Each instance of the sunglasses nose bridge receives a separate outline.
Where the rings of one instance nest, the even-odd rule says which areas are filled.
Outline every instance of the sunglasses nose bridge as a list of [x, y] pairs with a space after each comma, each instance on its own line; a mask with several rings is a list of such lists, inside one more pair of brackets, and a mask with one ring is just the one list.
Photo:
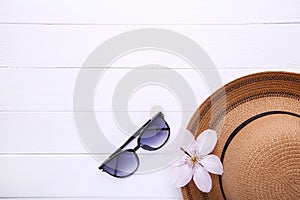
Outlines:
[[[134, 148], [133, 147], [134, 154], [141, 146], [139, 144]], [[139, 142], [138, 141], [138, 143], [139, 143]]]

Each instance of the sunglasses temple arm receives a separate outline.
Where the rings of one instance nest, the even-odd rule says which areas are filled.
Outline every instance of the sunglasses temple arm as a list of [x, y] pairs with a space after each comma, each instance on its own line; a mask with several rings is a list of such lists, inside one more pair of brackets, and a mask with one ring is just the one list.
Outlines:
[[149, 120], [140, 128], [129, 138], [126, 142], [113, 153], [108, 157], [113, 157], [114, 155], [118, 153], [125, 147], [140, 134], [143, 129], [150, 123], [151, 119]]

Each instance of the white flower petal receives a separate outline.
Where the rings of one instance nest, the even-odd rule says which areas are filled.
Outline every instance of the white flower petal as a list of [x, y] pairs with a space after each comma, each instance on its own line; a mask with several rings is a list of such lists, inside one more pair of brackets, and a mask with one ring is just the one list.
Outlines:
[[198, 142], [194, 141], [190, 146], [187, 152], [192, 156], [200, 154], [199, 153], [200, 147]]
[[209, 192], [211, 190], [212, 186], [212, 182], [211, 178], [209, 174], [203, 167], [199, 166], [197, 166], [199, 167], [195, 170], [193, 179], [195, 183], [198, 188], [199, 189], [203, 192]]
[[200, 156], [201, 155], [207, 155], [212, 152], [215, 147], [217, 140], [217, 133], [213, 130], [209, 129], [204, 131], [198, 136], [197, 141], [199, 145]]
[[195, 141], [194, 135], [188, 130], [186, 129], [182, 131], [181, 130], [179, 137], [180, 135], [179, 142], [180, 140], [180, 145], [183, 149], [187, 150], [190, 149], [191, 146]]
[[200, 164], [209, 172], [215, 174], [222, 175], [223, 171], [223, 167], [221, 162], [219, 158], [215, 155], [206, 155], [208, 156], [204, 156], [200, 161]]
[[172, 165], [172, 166], [177, 167], [179, 167], [185, 164], [187, 164], [187, 159], [189, 159], [189, 156], [185, 154], [184, 155], [175, 161]]
[[174, 186], [179, 188], [184, 186], [190, 182], [193, 176], [193, 169], [191, 168], [187, 165], [183, 165], [180, 167], [175, 167], [172, 174], [173, 184]]

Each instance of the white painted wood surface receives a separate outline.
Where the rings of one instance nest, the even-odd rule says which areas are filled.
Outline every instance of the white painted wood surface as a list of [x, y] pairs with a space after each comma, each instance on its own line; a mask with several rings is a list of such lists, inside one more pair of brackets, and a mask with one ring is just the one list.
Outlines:
[[231, 23], [235, 24], [256, 23], [266, 23], [299, 22], [299, 10], [300, 2], [295, 0], [278, 1], [280, 0], [242, 1], [235, 0], [221, 1], [214, 0], [208, 1], [201, 1], [193, 0], [188, 2], [167, 0], [163, 1], [155, 0], [147, 2], [143, 2], [136, 0], [123, 1], [121, 0], [112, 0], [108, 3], [103, 0], [87, 0], [83, 3], [79, 0], [56, 0], [48, 1], [30, 0], [28, 3], [21, 0], [1, 0], [0, 21], [4, 23], [16, 23], [63, 24], [67, 23], [74, 24], [200, 24], [215, 24]]
[[[181, 199], [180, 191], [172, 187], [170, 167], [152, 173], [135, 175], [127, 179], [117, 180], [99, 172], [96, 168], [99, 164], [83, 146], [77, 132], [73, 110], [73, 94], [75, 82], [81, 66], [93, 50], [103, 42], [116, 35], [127, 31], [143, 28], [161, 28], [178, 32], [197, 42], [208, 54], [215, 64], [222, 81], [225, 84], [239, 77], [256, 72], [274, 70], [300, 72], [300, 11], [300, 2], [295, 0], [281, 1], [264, 0], [260, 1], [190, 1], [153, 1], [149, 2], [113, 0], [109, 2], [99, 1], [60, 1], [54, 0], [40, 1], [0, 0], [0, 198], [51, 199], [55, 198], [74, 199]], [[187, 80], [196, 95], [198, 105], [211, 93], [205, 86], [205, 82], [190, 65], [173, 55], [155, 51], [145, 51], [131, 54], [113, 63], [111, 67], [98, 66], [107, 69], [101, 83], [97, 89], [95, 97], [95, 110], [99, 120], [105, 119], [109, 121], [102, 127], [112, 144], [117, 146], [127, 136], [113, 124], [111, 99], [113, 91], [121, 77], [139, 66], [150, 64], [158, 64], [166, 66], [171, 69], [155, 69], [158, 73], [162, 70], [174, 70]], [[175, 134], [180, 130], [181, 112], [193, 113], [194, 109], [182, 110], [176, 101], [169, 103], [173, 96], [167, 91], [161, 91], [168, 98], [143, 98], [146, 91], [156, 93], [146, 89], [133, 96], [129, 104], [128, 113], [138, 126], [149, 117], [149, 109], [159, 102], [165, 110], [167, 119]], [[100, 152], [104, 160], [110, 152]], [[140, 69], [142, 74], [146, 74], [148, 69]], [[139, 151], [140, 156], [147, 156], [144, 151]], [[84, 108], [79, 112], [92, 112]], [[91, 73], [98, 69], [86, 69]], [[123, 112], [128, 110], [118, 110], [116, 114]]]
[[[0, 67], [25, 68], [80, 68], [84, 62], [94, 49], [108, 39], [114, 36], [130, 30], [135, 30], [141, 28], [160, 28], [175, 31], [184, 35], [190, 38], [199, 44], [206, 51], [213, 61], [217, 68], [233, 69], [249, 69], [266, 67], [279, 68], [294, 68], [298, 66], [300, 59], [297, 51], [292, 51], [300, 46], [300, 28], [298, 24], [287, 24], [267, 25], [258, 24], [254, 25], [150, 25], [75, 25], [0, 25], [2, 35], [0, 39], [1, 49]], [[181, 68], [191, 68], [180, 59], [165, 53], [149, 51], [151, 52], [139, 52], [123, 58], [113, 63], [113, 67], [119, 67], [132, 68], [144, 64], [159, 63], [164, 64], [168, 64], [168, 67]]]

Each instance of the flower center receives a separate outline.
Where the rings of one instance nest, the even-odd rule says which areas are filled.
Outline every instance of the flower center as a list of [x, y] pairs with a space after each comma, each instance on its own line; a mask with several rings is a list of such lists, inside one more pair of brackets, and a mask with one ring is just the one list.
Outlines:
[[191, 156], [190, 159], [193, 164], [194, 164], [198, 161], [199, 157], [195, 155], [196, 156]]

